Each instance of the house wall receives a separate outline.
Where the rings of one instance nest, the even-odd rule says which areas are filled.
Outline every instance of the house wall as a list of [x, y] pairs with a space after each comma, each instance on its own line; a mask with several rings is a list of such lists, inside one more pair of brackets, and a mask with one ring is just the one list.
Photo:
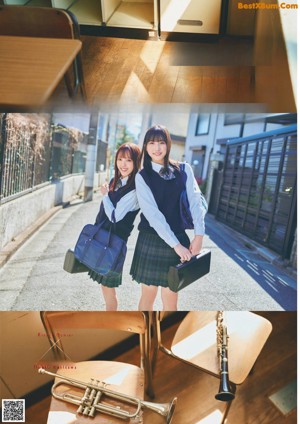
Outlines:
[[[197, 122], [199, 114], [197, 113], [191, 113], [188, 128], [185, 150], [185, 160], [191, 164], [192, 160], [193, 150], [198, 149], [203, 145], [206, 149], [202, 178], [206, 180], [208, 171], [211, 154], [220, 152], [220, 145], [215, 142], [219, 139], [228, 139], [241, 137], [241, 124], [225, 125], [225, 114], [220, 114], [212, 113], [210, 116], [210, 123], [208, 133], [203, 135], [196, 135]], [[280, 128], [283, 125], [273, 124], [269, 124], [265, 125], [264, 116], [266, 116], [257, 114], [257, 116], [252, 114], [251, 117], [251, 121], [244, 124], [242, 136], [247, 136], [264, 132]]]
[[[76, 195], [83, 192], [84, 188], [84, 175], [73, 175], [67, 177], [61, 178], [58, 182], [44, 186], [28, 194], [23, 195], [1, 205], [0, 210], [0, 231], [1, 235], [0, 244], [0, 249], [27, 228], [33, 224], [53, 207], [69, 201]], [[95, 174], [94, 183], [95, 188], [101, 184], [105, 177], [105, 173]]]

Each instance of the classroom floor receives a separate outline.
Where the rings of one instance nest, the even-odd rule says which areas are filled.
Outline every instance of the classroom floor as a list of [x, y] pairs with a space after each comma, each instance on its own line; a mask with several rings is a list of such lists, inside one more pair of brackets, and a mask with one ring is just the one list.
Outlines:
[[88, 104], [98, 104], [105, 102], [114, 103], [119, 102], [126, 103], [255, 103], [253, 53], [253, 43], [246, 39], [235, 40], [230, 38], [226, 38], [216, 41], [191, 43], [155, 40], [143, 40], [88, 36], [82, 36], [83, 46], [82, 52]]
[[[297, 420], [296, 408], [285, 414], [276, 407], [269, 397], [296, 380], [296, 313], [284, 312], [265, 312], [260, 313], [272, 322], [273, 330], [257, 361], [254, 370], [237, 390], [237, 394], [230, 410], [226, 424], [295, 424]], [[163, 353], [159, 352], [156, 370], [154, 377], [154, 387], [156, 395], [155, 402], [167, 402], [174, 396], [178, 396], [178, 402], [173, 419], [171, 424], [218, 424], [225, 404], [215, 400], [214, 396], [218, 392], [219, 381], [215, 378], [167, 356]], [[47, 416], [50, 403], [50, 395], [26, 410], [26, 424], [42, 424], [47, 422]], [[136, 364], [139, 357], [139, 346], [113, 359], [120, 361], [128, 362]], [[144, 415], [144, 424], [161, 424], [165, 421], [159, 415], [145, 410]], [[178, 324], [175, 324], [162, 332], [163, 343], [168, 346], [176, 330]]]

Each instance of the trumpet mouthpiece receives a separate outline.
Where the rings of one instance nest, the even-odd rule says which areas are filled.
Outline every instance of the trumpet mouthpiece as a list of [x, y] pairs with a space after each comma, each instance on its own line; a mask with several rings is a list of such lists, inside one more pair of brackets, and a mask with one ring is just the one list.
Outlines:
[[38, 373], [44, 374], [45, 373], [45, 369], [41, 368], [39, 368], [38, 371]]

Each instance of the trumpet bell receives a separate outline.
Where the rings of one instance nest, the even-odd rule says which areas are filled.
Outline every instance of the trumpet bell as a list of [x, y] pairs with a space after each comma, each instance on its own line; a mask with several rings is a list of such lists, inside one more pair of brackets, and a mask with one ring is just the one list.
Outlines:
[[177, 402], [177, 397], [174, 397], [172, 401], [171, 401], [169, 405], [169, 409], [168, 414], [166, 418], [166, 422], [167, 424], [171, 423], [172, 418], [174, 413]]
[[146, 407], [146, 408], [155, 412], [165, 417], [166, 424], [170, 424], [174, 413], [177, 402], [177, 397], [175, 397], [168, 403], [164, 403], [164, 404], [160, 403], [156, 403], [144, 401], [141, 401], [142, 405]]

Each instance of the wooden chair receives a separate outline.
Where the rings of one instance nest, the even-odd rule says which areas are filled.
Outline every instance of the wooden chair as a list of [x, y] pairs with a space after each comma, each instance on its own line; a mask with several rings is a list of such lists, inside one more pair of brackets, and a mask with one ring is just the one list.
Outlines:
[[[75, 16], [70, 11], [59, 9], [44, 7], [39, 7], [7, 5], [0, 7], [0, 35], [13, 36], [34, 37], [53, 38], [76, 39], [80, 39], [80, 32], [79, 25]], [[64, 79], [70, 97], [75, 97], [79, 90], [81, 95], [85, 101], [86, 97], [81, 51], [74, 61], [73, 65], [66, 73]]]
[[[104, 380], [110, 384], [108, 387], [121, 393], [125, 393], [142, 400], [144, 395], [144, 385], [148, 395], [153, 399], [152, 376], [150, 358], [150, 326], [148, 314], [140, 312], [41, 312], [41, 318], [51, 346], [57, 357], [62, 359], [68, 364], [68, 356], [59, 335], [64, 331], [91, 329], [119, 330], [139, 335], [140, 339], [140, 350], [141, 354], [139, 366], [113, 361], [84, 361], [75, 363], [76, 369], [62, 367], [58, 372], [64, 376], [88, 383], [91, 378], [100, 380]], [[51, 424], [55, 419], [62, 423], [66, 422], [70, 414], [74, 417], [77, 407], [66, 402], [62, 402], [52, 397], [48, 423]], [[100, 414], [101, 416], [101, 423], [118, 423], [120, 419]], [[86, 422], [86, 418], [79, 415], [76, 418], [76, 423]], [[131, 407], [133, 411], [136, 408], [132, 405]], [[55, 382], [60, 381], [56, 377]]]
[[[220, 365], [217, 350], [216, 319], [217, 315], [217, 311], [191, 311], [185, 317], [180, 324], [172, 341], [171, 347], [167, 348], [162, 341], [161, 334], [160, 323], [163, 318], [163, 312], [158, 312], [154, 313], [154, 353], [152, 359], [152, 366], [154, 371], [158, 350], [215, 377], [220, 378]], [[237, 385], [241, 385], [252, 369], [262, 349], [272, 330], [272, 325], [268, 320], [254, 313], [245, 311], [237, 311], [235, 312], [226, 312], [226, 322], [228, 334], [228, 360], [230, 387], [232, 392], [235, 393]], [[226, 407], [220, 424], [224, 424], [233, 400], [226, 402]]]

